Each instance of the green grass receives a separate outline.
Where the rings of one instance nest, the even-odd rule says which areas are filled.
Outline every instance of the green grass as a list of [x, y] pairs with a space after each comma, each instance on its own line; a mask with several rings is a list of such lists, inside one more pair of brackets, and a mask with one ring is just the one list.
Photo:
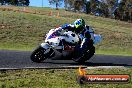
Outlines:
[[111, 49], [113, 50], [96, 50], [96, 54], [111, 55], [115, 55], [126, 56], [132, 56], [132, 55], [131, 51], [127, 50], [126, 51], [122, 50], [123, 51], [117, 50]]
[[[0, 71], [0, 88], [131, 88], [132, 86], [132, 81], [129, 82], [131, 83], [122, 84], [124, 83], [112, 84], [87, 84], [80, 86], [77, 82], [78, 71], [76, 68], [75, 70], [71, 69], [59, 70], [54, 69], [48, 70], [42, 69], [36, 70], [38, 69], [34, 69], [26, 70], [28, 69], [25, 69], [21, 70], [16, 70]], [[131, 77], [132, 75], [132, 68], [114, 68], [110, 69], [95, 69], [87, 70], [87, 74], [130, 74]]]
[[[78, 18], [84, 18], [86, 21], [86, 23], [93, 27], [95, 31], [95, 33], [100, 34], [102, 35], [103, 39], [103, 40], [100, 44], [96, 45], [96, 50], [98, 54], [110, 54], [123, 55], [127, 55], [132, 56], [132, 31], [132, 24], [130, 23], [118, 21], [111, 19], [100, 17], [95, 17], [95, 16], [78, 13], [69, 12], [62, 10], [64, 9], [59, 10], [60, 16], [58, 19], [56, 16], [58, 11], [50, 8], [44, 8], [26, 7], [26, 11], [32, 12], [31, 13], [27, 13], [12, 11], [4, 11], [0, 10], [0, 49], [15, 50], [26, 50], [30, 51], [42, 42], [43, 42], [43, 37], [46, 32], [52, 28], [54, 28], [65, 23], [71, 23]], [[49, 17], [49, 12], [52, 11], [54, 15], [50, 16]], [[19, 9], [23, 7], [11, 7], [14, 8]], [[33, 13], [37, 13], [35, 14], [31, 14]]]

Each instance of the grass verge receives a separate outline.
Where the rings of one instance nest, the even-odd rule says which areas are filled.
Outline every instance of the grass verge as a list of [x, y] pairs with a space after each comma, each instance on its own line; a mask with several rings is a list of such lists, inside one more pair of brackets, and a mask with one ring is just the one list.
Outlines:
[[[132, 86], [132, 81], [129, 83], [125, 84], [121, 83], [115, 84], [88, 84], [80, 86], [77, 82], [76, 80], [78, 75], [78, 70], [70, 69], [60, 70], [52, 69], [48, 70], [42, 69], [34, 69], [26, 70], [28, 69], [25, 69], [21, 70], [16, 70], [0, 71], [0, 88], [31, 88], [29, 87], [36, 88], [131, 88]], [[87, 74], [130, 74], [128, 75], [132, 76], [132, 68], [115, 68], [107, 69], [100, 68], [96, 69], [93, 69], [87, 70]]]

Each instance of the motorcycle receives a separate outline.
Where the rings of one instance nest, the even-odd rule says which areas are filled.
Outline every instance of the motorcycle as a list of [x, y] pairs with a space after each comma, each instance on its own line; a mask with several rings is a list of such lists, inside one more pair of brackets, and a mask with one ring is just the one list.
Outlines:
[[[64, 53], [68, 53], [66, 54], [69, 55], [72, 60], [79, 63], [82, 63], [88, 60], [93, 56], [95, 52], [95, 48], [93, 44], [91, 44], [93, 45], [89, 47], [91, 48], [87, 48], [85, 53], [82, 54], [84, 55], [79, 55], [78, 57], [76, 50], [76, 49], [78, 46], [80, 42], [80, 40], [79, 36], [75, 33], [71, 31], [65, 30], [63, 33], [63, 35], [60, 34], [59, 31], [55, 31], [59, 29], [57, 28], [55, 29], [51, 29], [46, 35], [45, 42], [40, 44], [32, 53], [30, 57], [30, 59], [34, 62], [41, 63], [39, 62], [45, 61], [43, 60], [56, 56], [55, 51], [60, 52], [62, 55], [62, 57]], [[101, 40], [101, 36], [96, 34], [94, 34], [94, 42], [93, 40], [94, 44], [95, 44], [99, 43]]]

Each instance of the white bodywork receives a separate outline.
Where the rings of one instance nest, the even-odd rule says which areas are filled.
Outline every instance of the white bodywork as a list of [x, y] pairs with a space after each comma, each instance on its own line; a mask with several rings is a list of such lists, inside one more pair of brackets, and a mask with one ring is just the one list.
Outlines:
[[[60, 29], [58, 28], [55, 29], [51, 29], [47, 35], [46, 36], [45, 42], [48, 42], [51, 46], [56, 47], [57, 47], [62, 39], [63, 39], [67, 42], [74, 44], [79, 42], [79, 38], [78, 35], [71, 31], [64, 31], [62, 36], [62, 34], [60, 34], [60, 36], [55, 36], [57, 37], [53, 38], [48, 39], [48, 38], [53, 32], [57, 32], [55, 31]], [[59, 34], [59, 31], [57, 31], [58, 33]], [[74, 35], [74, 36], [73, 37], [73, 35]]]
[[[40, 45], [44, 48], [48, 49], [49, 47], [49, 43], [51, 47], [55, 47], [59, 49], [62, 49], [63, 47], [64, 46], [59, 46], [60, 41], [63, 39], [67, 42], [74, 44], [79, 42], [79, 36], [73, 32], [71, 31], [64, 31], [63, 34], [61, 34], [62, 32], [61, 33], [59, 29], [61, 28], [57, 28], [55, 29], [51, 29], [46, 35], [45, 43], [43, 43]], [[101, 35], [94, 34], [94, 38], [92, 38], [95, 45], [96, 44], [98, 43], [101, 42], [102, 38], [101, 39]], [[60, 35], [53, 37], [55, 38], [49, 38], [51, 39], [48, 38], [50, 35], [54, 33], [55, 32], [56, 32]]]
[[64, 32], [64, 36], [65, 35], [67, 36], [64, 38], [66, 42], [68, 42], [74, 44], [79, 42], [79, 36], [75, 33], [71, 31], [67, 31], [69, 32]]

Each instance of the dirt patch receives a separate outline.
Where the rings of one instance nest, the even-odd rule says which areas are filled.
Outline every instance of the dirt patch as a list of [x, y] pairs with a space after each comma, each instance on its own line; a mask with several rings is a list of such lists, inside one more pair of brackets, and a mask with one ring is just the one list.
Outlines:
[[0, 24], [0, 29], [3, 29], [12, 28], [12, 26], [8, 24]]

